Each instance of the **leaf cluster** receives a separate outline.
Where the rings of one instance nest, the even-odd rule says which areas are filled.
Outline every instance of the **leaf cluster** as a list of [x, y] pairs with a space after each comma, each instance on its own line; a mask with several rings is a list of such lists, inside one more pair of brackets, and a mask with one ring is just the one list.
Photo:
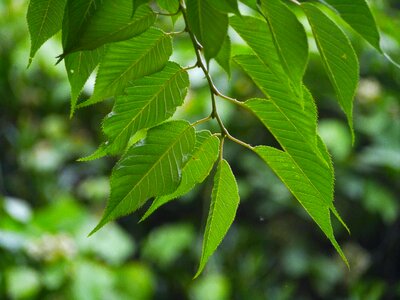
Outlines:
[[[27, 18], [32, 41], [30, 62], [41, 45], [61, 29], [63, 50], [58, 61], [64, 60], [71, 87], [71, 116], [75, 110], [110, 98], [114, 99], [114, 107], [104, 120], [102, 126], [107, 139], [93, 155], [82, 160], [88, 160], [108, 155], [121, 156], [110, 177], [111, 193], [103, 216], [93, 233], [112, 220], [136, 211], [151, 199], [152, 203], [142, 219], [149, 217], [157, 208], [185, 194], [208, 177], [215, 165], [214, 182], [199, 268], [196, 276], [200, 274], [209, 258], [221, 242], [234, 220], [239, 203], [238, 185], [228, 162], [224, 159], [223, 146], [226, 140], [234, 142], [254, 152], [273, 170], [320, 228], [346, 263], [346, 258], [335, 238], [331, 222], [332, 214], [347, 228], [334, 207], [334, 170], [330, 156], [317, 131], [317, 109], [312, 95], [304, 84], [303, 79], [308, 63], [310, 37], [315, 41], [325, 70], [336, 93], [338, 102], [347, 118], [353, 136], [353, 100], [359, 79], [358, 60], [350, 40], [342, 27], [345, 23], [381, 53], [379, 32], [366, 0], [348, 0], [302, 1], [264, 0], [258, 1], [212, 0], [116, 0], [112, 1], [92, 0], [30, 0]], [[227, 101], [253, 113], [280, 144], [280, 149], [265, 145], [252, 146], [232, 136], [224, 125], [216, 105], [219, 100]], [[177, 108], [183, 104], [190, 85], [188, 71], [197, 67], [201, 69], [209, 86], [211, 107], [210, 115], [191, 124], [184, 120], [171, 120]], [[251, 78], [263, 94], [262, 98], [249, 99], [243, 102], [222, 94], [215, 85], [209, 69], [213, 59], [230, 75], [233, 62]], [[178, 34], [185, 34], [192, 44], [196, 63], [193, 67], [183, 67], [171, 60], [173, 38]], [[157, 18], [181, 19], [183, 24], [182, 32], [164, 32], [156, 22]], [[92, 97], [78, 103], [78, 99], [86, 82], [97, 67], [96, 80]], [[232, 55], [234, 46], [230, 37], [230, 27], [242, 38], [247, 50], [245, 54]], [[221, 130], [213, 133], [207, 130], [196, 130], [196, 125], [215, 119]], [[246, 4], [251, 12], [245, 16], [241, 8]], [[311, 29], [309, 37], [305, 28], [306, 22]]]

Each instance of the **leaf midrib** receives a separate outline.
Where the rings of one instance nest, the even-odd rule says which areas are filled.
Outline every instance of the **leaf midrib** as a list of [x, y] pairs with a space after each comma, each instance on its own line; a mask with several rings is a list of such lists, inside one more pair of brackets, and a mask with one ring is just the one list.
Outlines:
[[124, 202], [127, 197], [130, 197], [131, 193], [133, 193], [139, 184], [140, 185], [143, 180], [148, 177], [151, 172], [159, 165], [163, 158], [169, 154], [172, 148], [174, 148], [179, 141], [180, 143], [181, 137], [185, 135], [187, 131], [192, 129], [192, 125], [189, 125], [186, 129], [179, 134], [175, 140], [166, 150], [154, 163], [151, 167], [146, 173], [142, 175], [141, 179], [136, 183], [134, 187], [132, 187], [130, 191], [123, 197], [113, 209], [109, 210], [109, 213], [102, 218], [106, 219], [114, 210], [118, 208], [119, 205]]
[[160, 88], [156, 94], [153, 94], [153, 95], [145, 106], [144, 105], [135, 116], [135, 117], [131, 119], [131, 120], [124, 128], [120, 130], [119, 134], [113, 139], [112, 143], [114, 144], [116, 141], [123, 133], [125, 131], [137, 120], [138, 116], [142, 114], [145, 109], [151, 104], [152, 104], [155, 99], [158, 98], [159, 94], [163, 91], [166, 90], [167, 83], [168, 83], [177, 76], [184, 70], [180, 68], [172, 77], [165, 82], [165, 84], [160, 86], [165, 88]]

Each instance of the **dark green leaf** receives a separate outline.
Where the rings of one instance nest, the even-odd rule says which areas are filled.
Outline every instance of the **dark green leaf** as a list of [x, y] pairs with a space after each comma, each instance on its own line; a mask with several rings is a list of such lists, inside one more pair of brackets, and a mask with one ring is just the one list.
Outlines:
[[114, 168], [110, 179], [111, 191], [110, 197], [102, 219], [92, 232], [93, 233], [110, 221], [116, 218], [133, 212], [143, 205], [149, 198], [160, 196], [171, 193], [177, 189], [181, 179], [181, 169], [185, 161], [192, 151], [195, 144], [195, 132], [192, 126], [188, 123], [184, 121], [170, 121], [153, 128], [148, 131], [147, 136], [143, 142], [139, 142], [128, 150]]
[[112, 113], [105, 120], [103, 124], [103, 129], [109, 139], [108, 146], [108, 152], [112, 154], [119, 153], [124, 150], [131, 136], [141, 129], [151, 127], [158, 124], [172, 116], [178, 106], [182, 105], [184, 99], [189, 85], [189, 79], [186, 71], [182, 69], [175, 63], [169, 62], [162, 71], [136, 80], [126, 89], [124, 94], [117, 97], [115, 103]]
[[155, 28], [151, 28], [140, 36], [133, 38], [129, 40], [109, 45], [107, 51], [100, 64], [97, 76], [93, 95], [89, 100], [81, 104], [79, 107], [93, 104], [106, 98], [121, 94], [131, 81], [138, 79], [144, 76], [152, 74], [159, 71], [165, 66], [172, 51], [172, 42], [170, 36]]
[[182, 180], [177, 190], [171, 194], [159, 197], [156, 198], [141, 220], [142, 221], [148, 217], [161, 206], [168, 202], [184, 195], [190, 191], [197, 184], [203, 182], [210, 172], [218, 156], [219, 150], [219, 139], [208, 131], [201, 131], [196, 133], [196, 143], [195, 148], [189, 159], [182, 169]]
[[382, 52], [380, 45], [380, 35], [374, 18], [366, 1], [364, 0], [354, 0], [350, 1], [346, 0], [323, 0], [320, 2], [327, 4], [340, 14], [340, 16], [357, 32], [368, 42], [379, 51]]
[[132, 0], [120, 0], [110, 1], [94, 0], [90, 1], [84, 0], [68, 1], [65, 14], [63, 28], [63, 41], [64, 52], [61, 57], [63, 57], [72, 52], [83, 50], [91, 50], [99, 47], [107, 43], [111, 43], [126, 40], [142, 33], [150, 27], [155, 22], [155, 15], [149, 7], [145, 6], [141, 6], [132, 18]]
[[292, 11], [284, 4], [279, 0], [262, 0], [260, 8], [268, 23], [282, 66], [291, 79], [295, 91], [300, 95], [302, 91], [302, 80], [308, 61], [308, 48], [307, 37], [304, 28]]
[[160, 7], [161, 8], [169, 12], [170, 13], [175, 13], [178, 11], [179, 7], [179, 0], [157, 0], [157, 3]]
[[202, 253], [198, 270], [195, 276], [196, 277], [202, 272], [209, 258], [217, 248], [225, 236], [234, 220], [239, 203], [239, 196], [237, 184], [235, 178], [227, 161], [221, 160], [214, 178], [214, 185], [211, 198], [211, 203], [203, 240], [203, 244]]
[[27, 15], [27, 20], [31, 41], [31, 45], [29, 63], [30, 64], [38, 49], [51, 37], [61, 29], [64, 10], [66, 0], [30, 0]]
[[204, 49], [204, 53], [207, 60], [216, 57], [221, 48], [227, 34], [228, 26], [228, 18], [226, 14], [222, 13], [215, 9], [213, 7], [209, 2], [213, 0], [186, 0], [188, 18], [190, 28], [195, 34]]
[[314, 4], [305, 3], [301, 4], [306, 14], [312, 29], [325, 69], [336, 92], [340, 104], [346, 114], [351, 131], [354, 139], [353, 122], [353, 100], [357, 87], [359, 78], [358, 69], [358, 60], [351, 44], [349, 40], [342, 30], [318, 8]]
[[219, 65], [223, 68], [230, 78], [231, 72], [231, 42], [229, 36], [227, 35], [223, 44], [216, 58], [215, 59]]
[[65, 65], [68, 76], [69, 81], [71, 88], [71, 117], [75, 110], [76, 104], [79, 96], [86, 82], [98, 64], [105, 51], [105, 47], [104, 46], [97, 49], [90, 51], [82, 51], [70, 54], [65, 59]]
[[240, 12], [238, 8], [238, 1], [236, 0], [220, 0], [216, 1], [210, 1], [210, 4], [216, 9], [224, 13], [232, 13], [238, 15], [240, 15]]

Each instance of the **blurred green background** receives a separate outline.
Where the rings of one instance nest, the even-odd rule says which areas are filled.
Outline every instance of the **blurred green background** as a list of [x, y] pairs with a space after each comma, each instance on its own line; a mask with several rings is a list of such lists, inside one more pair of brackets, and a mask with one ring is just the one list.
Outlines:
[[[227, 142], [225, 155], [231, 163], [239, 184], [241, 200], [236, 221], [201, 277], [193, 281], [200, 253], [212, 181], [207, 181], [188, 195], [161, 208], [145, 222], [137, 224], [144, 209], [107, 226], [88, 239], [87, 235], [99, 219], [108, 196], [108, 177], [117, 158], [106, 158], [86, 163], [76, 162], [78, 158], [92, 153], [104, 138], [100, 130], [101, 119], [111, 110], [112, 102], [106, 102], [77, 112], [73, 118], [69, 120], [69, 87], [63, 65], [54, 66], [56, 55], [60, 54], [59, 36], [44, 45], [27, 71], [29, 41], [25, 18], [27, 0], [0, 0], [0, 299], [139, 299], [255, 299], [400, 299], [400, 71], [355, 35], [351, 35], [360, 58], [361, 80], [355, 106], [356, 141], [353, 148], [344, 117], [335, 101], [335, 97], [316, 52], [312, 53], [306, 81], [318, 102], [320, 119], [319, 130], [332, 154], [336, 170], [336, 205], [352, 231], [350, 237], [339, 224], [334, 224], [338, 239], [350, 261], [351, 270], [347, 269], [324, 236], [276, 177], [255, 155]], [[370, 1], [382, 32], [382, 45], [396, 60], [400, 62], [400, 1]], [[236, 136], [252, 144], [276, 144], [274, 140], [254, 117], [221, 101], [219, 108], [231, 132]], [[176, 115], [192, 120], [207, 116], [210, 110], [206, 83], [199, 71], [191, 71], [192, 87], [184, 107]], [[242, 101], [260, 93], [247, 77], [235, 67], [230, 80], [219, 68], [213, 66], [213, 75], [218, 87]], [[187, 40], [184, 36], [176, 41], [174, 58], [187, 66], [195, 61]]]

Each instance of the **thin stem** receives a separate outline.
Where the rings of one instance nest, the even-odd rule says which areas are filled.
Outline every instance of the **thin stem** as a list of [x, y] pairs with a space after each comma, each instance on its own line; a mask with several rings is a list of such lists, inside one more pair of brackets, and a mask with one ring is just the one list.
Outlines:
[[222, 161], [223, 159], [223, 154], [224, 146], [225, 136], [221, 136], [220, 141], [219, 157], [219, 160]]
[[194, 127], [201, 124], [206, 122], [210, 120], [211, 119], [212, 119], [211, 115], [209, 116], [204, 118], [196, 121], [191, 124], [192, 127]]
[[180, 2], [180, 10], [182, 14], [185, 24], [185, 30], [189, 35], [196, 55], [197, 61], [196, 66], [202, 69], [207, 81], [209, 86], [212, 105], [212, 111], [209, 117], [200, 120], [192, 124], [192, 127], [207, 121], [212, 118], [216, 120], [221, 130], [221, 144], [220, 157], [222, 160], [223, 145], [225, 137], [234, 142], [251, 150], [253, 150], [252, 146], [232, 136], [228, 131], [224, 125], [222, 120], [219, 115], [217, 109], [216, 100], [216, 96], [220, 97], [242, 107], [246, 108], [246, 106], [241, 102], [235, 99], [225, 95], [220, 92], [214, 84], [208, 69], [204, 63], [201, 52], [203, 48], [192, 31], [190, 30], [189, 25], [188, 18], [186, 10], [184, 1], [182, 0]]

